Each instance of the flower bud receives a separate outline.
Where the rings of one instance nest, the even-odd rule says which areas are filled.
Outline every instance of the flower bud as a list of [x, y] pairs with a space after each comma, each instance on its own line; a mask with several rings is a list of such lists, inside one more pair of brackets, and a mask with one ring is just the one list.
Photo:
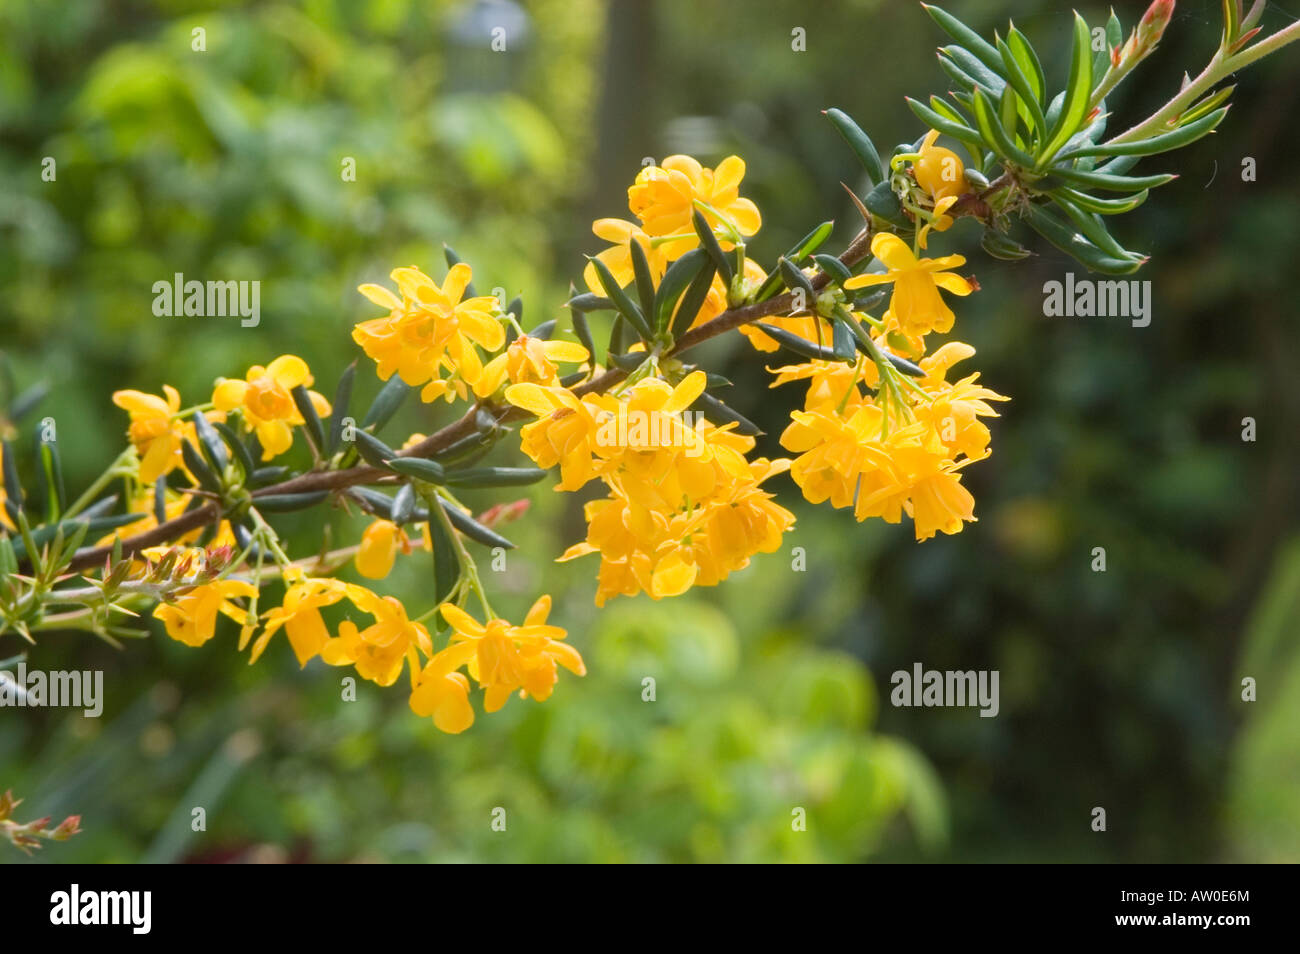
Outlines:
[[1138, 47], [1143, 53], [1150, 52], [1161, 38], [1172, 17], [1177, 0], [1154, 0], [1141, 19], [1137, 28]]
[[50, 836], [54, 841], [64, 841], [73, 836], [82, 832], [79, 826], [81, 815], [70, 815], [54, 829]]

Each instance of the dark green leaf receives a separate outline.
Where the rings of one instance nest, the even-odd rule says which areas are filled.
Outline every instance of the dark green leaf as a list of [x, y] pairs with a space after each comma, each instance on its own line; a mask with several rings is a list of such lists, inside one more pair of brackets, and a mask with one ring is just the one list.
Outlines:
[[444, 467], [436, 461], [428, 459], [409, 457], [394, 457], [388, 461], [387, 466], [397, 473], [431, 483], [440, 484], [446, 482], [448, 476]]
[[394, 374], [383, 386], [368, 410], [360, 427], [364, 429], [371, 429], [377, 434], [399, 409], [409, 393], [413, 390], [412, 386], [406, 384], [399, 375]]
[[484, 467], [446, 472], [446, 485], [460, 487], [500, 487], [530, 485], [546, 477], [547, 471], [534, 467]]
[[221, 493], [221, 484], [203, 457], [189, 440], [185, 439], [181, 443], [182, 457], [186, 467], [197, 480], [202, 488], [213, 493]]
[[998, 40], [998, 49], [1006, 67], [1009, 82], [1028, 111], [1036, 136], [1044, 136], [1048, 130], [1039, 97], [1042, 89], [1035, 91], [1035, 80], [1027, 76], [1015, 53], [1007, 42]]
[[1043, 168], [1051, 161], [1079, 128], [1086, 117], [1092, 88], [1092, 55], [1089, 31], [1085, 20], [1076, 12], [1074, 16], [1074, 41], [1069, 79], [1061, 109], [1046, 144], [1037, 155], [1038, 168]]
[[224, 441], [203, 412], [195, 412], [191, 418], [194, 425], [200, 448], [216, 474], [224, 474], [229, 460]]
[[1007, 45], [1029, 84], [1034, 96], [1040, 103], [1046, 92], [1045, 75], [1038, 56], [1025, 35], [1012, 25], [1008, 31]]
[[153, 511], [155, 522], [160, 525], [166, 522], [166, 496], [167, 484], [165, 475], [160, 475], [155, 482], [153, 498]]
[[45, 476], [47, 521], [57, 521], [66, 506], [66, 496], [61, 461], [56, 440], [45, 441], [39, 438], [42, 432], [38, 431], [37, 453]]
[[634, 275], [634, 282], [638, 295], [640, 307], [640, 313], [649, 320], [655, 315], [655, 296], [656, 292], [654, 280], [643, 246], [639, 240], [631, 239], [628, 244]]
[[817, 254], [812, 257], [820, 269], [829, 276], [834, 283], [840, 284], [852, 277], [852, 273], [837, 256], [826, 254]]
[[672, 322], [671, 333], [675, 339], [681, 337], [690, 328], [703, 305], [711, 288], [716, 271], [713, 261], [706, 261], [704, 267], [695, 277], [686, 292], [681, 298]]
[[325, 435], [322, 423], [305, 386], [297, 385], [291, 391], [292, 397], [307, 429], [308, 434], [314, 446], [318, 451], [323, 449], [325, 445]]
[[415, 507], [416, 501], [414, 489], [411, 483], [404, 483], [393, 497], [391, 521], [400, 526], [404, 525], [411, 520]]
[[887, 176], [879, 155], [872, 141], [850, 116], [837, 108], [825, 110], [825, 114], [862, 164], [871, 185], [887, 180]]
[[601, 310], [611, 310], [615, 308], [614, 302], [608, 298], [591, 293], [584, 293], [570, 298], [566, 306], [576, 312], [585, 312]]
[[1072, 159], [1087, 156], [1117, 156], [1121, 155], [1148, 156], [1183, 147], [1213, 131], [1226, 115], [1230, 107], [1223, 107], [1170, 132], [1145, 139], [1126, 143], [1093, 145], [1077, 149], [1060, 157]]
[[1070, 255], [1090, 269], [1099, 273], [1119, 275], [1131, 273], [1141, 266], [1144, 259], [1119, 258], [1108, 254], [1082, 236], [1074, 226], [1059, 219], [1037, 204], [1029, 206], [1024, 215], [1026, 223], [1055, 246]]
[[442, 520], [434, 518], [429, 520], [427, 524], [432, 544], [432, 557], [434, 573], [434, 582], [433, 603], [439, 604], [446, 600], [454, 590], [461, 575], [460, 559], [458, 550]]
[[596, 358], [596, 353], [594, 343], [589, 326], [584, 313], [578, 310], [574, 310], [571, 315], [571, 320], [573, 331], [580, 344], [587, 350], [590, 362], [594, 365]]
[[835, 352], [830, 349], [821, 347], [798, 335], [781, 328], [760, 322], [755, 322], [753, 327], [763, 332], [784, 347], [803, 357], [813, 360], [835, 361], [839, 359]]
[[654, 326], [657, 333], [667, 328], [677, 301], [709, 262], [707, 251], [697, 248], [687, 252], [669, 266], [658, 288], [653, 304]]
[[354, 440], [356, 448], [361, 457], [374, 466], [387, 468], [389, 461], [397, 457], [396, 451], [367, 431], [356, 429], [354, 433]]
[[652, 336], [644, 316], [639, 308], [619, 285], [607, 266], [597, 256], [589, 259], [595, 270], [602, 287], [619, 312], [638, 333], [642, 340], [649, 340]]
[[[905, 100], [909, 107], [922, 121], [932, 128], [964, 141], [981, 141], [983, 138], [977, 130], [967, 125], [955, 122], [916, 100], [909, 97]], [[886, 187], [889, 183], [880, 183]]]
[[995, 72], [1001, 68], [1001, 61], [995, 48], [986, 41], [976, 32], [954, 16], [936, 5], [923, 4], [926, 11], [945, 32], [962, 46], [971, 51], [982, 63]]
[[692, 215], [692, 223], [703, 247], [710, 257], [726, 288], [730, 290], [734, 276], [734, 265], [730, 257], [724, 253], [705, 217], [699, 210], [695, 209]]
[[1022, 259], [1031, 255], [1030, 251], [994, 228], [985, 228], [981, 240], [981, 246], [990, 256], [1002, 260], [1013, 261]]
[[1031, 167], [1034, 160], [1011, 140], [983, 91], [977, 89], [974, 95], [973, 104], [976, 121], [983, 141], [994, 148], [1002, 157], [1022, 167]]
[[805, 295], [804, 308], [813, 309], [817, 294], [811, 282], [806, 274], [789, 260], [783, 257], [778, 260], [778, 269], [784, 283], [792, 292], [796, 289], [802, 289]]
[[1051, 176], [1089, 188], [1130, 193], [1160, 186], [1174, 180], [1178, 176], [1171, 174], [1162, 174], [1138, 177], [1133, 177], [1100, 172], [1077, 170], [1057, 165], [1050, 170]]
[[470, 539], [476, 542], [489, 547], [500, 547], [514, 550], [515, 546], [512, 542], [474, 520], [472, 517], [448, 501], [439, 501], [454, 527]]
[[243, 473], [247, 479], [257, 471], [257, 467], [252, 458], [247, 448], [236, 432], [227, 423], [220, 421], [212, 421], [211, 424], [224, 441], [227, 446], [232, 450]]
[[331, 492], [327, 490], [287, 494], [271, 494], [253, 498], [253, 504], [258, 510], [264, 512], [289, 512], [307, 509], [326, 500]]
[[832, 350], [835, 357], [839, 360], [846, 363], [853, 363], [856, 359], [855, 339], [852, 330], [842, 321], [837, 320], [832, 323]]

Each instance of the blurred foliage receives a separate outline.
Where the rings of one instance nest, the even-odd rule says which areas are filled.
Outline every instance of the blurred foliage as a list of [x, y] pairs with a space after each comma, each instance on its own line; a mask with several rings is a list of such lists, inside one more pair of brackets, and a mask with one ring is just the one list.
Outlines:
[[[454, 739], [409, 714], [402, 691], [361, 687], [357, 703], [339, 704], [338, 673], [315, 664], [300, 673], [283, 644], [252, 669], [234, 654], [232, 631], [196, 651], [157, 637], [118, 652], [71, 634], [46, 637], [28, 658], [34, 668], [104, 668], [108, 699], [103, 719], [32, 709], [0, 718], [0, 780], [39, 814], [82, 813], [85, 832], [35, 861], [195, 858], [459, 860], [1298, 860], [1296, 565], [1300, 326], [1289, 283], [1300, 232], [1294, 165], [1300, 61], [1288, 51], [1240, 76], [1235, 106], [1217, 134], [1159, 163], [1182, 176], [1118, 226], [1124, 243], [1149, 250], [1155, 320], [1143, 330], [1115, 320], [1042, 318], [1042, 284], [1078, 267], [1049, 246], [1021, 265], [988, 260], [969, 220], [943, 235], [984, 288], [959, 308], [957, 334], [977, 347], [984, 382], [1014, 398], [994, 425], [994, 456], [968, 472], [981, 520], [958, 536], [915, 545], [910, 531], [803, 506], [788, 545], [806, 548], [807, 572], [792, 573], [790, 552], [764, 558], [720, 588], [660, 605], [641, 598], [595, 611], [591, 562], [549, 563], [578, 534], [578, 502], [538, 489], [505, 573], [489, 574], [509, 616], [546, 588], [591, 669], [542, 705], [516, 700]], [[944, 85], [933, 51], [945, 39], [918, 7], [875, 0], [827, 3], [541, 0], [526, 5], [385, 0], [288, 3], [83, 2], [54, 17], [43, 3], [0, 0], [0, 345], [18, 360], [21, 385], [48, 378], [71, 488], [84, 486], [119, 446], [126, 421], [107, 402], [113, 388], [176, 385], [186, 396], [283, 350], [306, 356], [325, 392], [353, 354], [347, 331], [370, 310], [353, 289], [403, 263], [436, 269], [445, 241], [476, 267], [476, 285], [526, 294], [526, 326], [558, 315], [594, 215], [620, 215], [639, 156], [741, 154], [766, 225], [749, 250], [766, 262], [831, 214], [844, 241], [857, 223], [840, 181], [861, 185], [856, 162], [819, 110], [841, 106], [884, 148], [923, 132], [903, 101]], [[1158, 106], [1216, 43], [1218, 2], [1183, 0], [1142, 84], [1111, 98], [1121, 122]], [[262, 326], [153, 317], [151, 284], [175, 274], [262, 280]], [[889, 707], [889, 674], [919, 661], [931, 669], [1000, 669], [1002, 713]], [[986, 35], [1013, 15], [1060, 84], [1068, 58], [1070, 10], [1042, 0], [950, 4]], [[761, 364], [739, 340], [717, 340], [699, 354], [749, 395], [771, 454], [798, 387], [768, 392]], [[429, 569], [412, 557], [387, 584], [417, 603]], [[396, 425], [429, 432], [448, 412], [410, 406]], [[486, 25], [509, 16], [509, 56], [489, 51]], [[208, 806], [208, 832], [189, 834], [190, 808]], [[1240, 679], [1259, 679], [1259, 703], [1241, 702]], [[296, 540], [312, 549], [320, 529], [299, 521]], [[1107, 807], [1109, 832], [1088, 829], [1096, 805]], [[40, 181], [42, 157], [57, 157], [57, 182]], [[808, 833], [791, 831], [793, 807], [808, 809]], [[791, 52], [793, 27], [806, 28], [808, 53]], [[1257, 160], [1258, 182], [1240, 180], [1243, 156]], [[1089, 570], [1095, 546], [1107, 548], [1107, 572]], [[193, 27], [207, 29], [207, 52], [191, 51]], [[357, 182], [340, 180], [343, 158], [356, 158]], [[1258, 441], [1241, 440], [1245, 416], [1258, 421]], [[496, 806], [507, 808], [507, 832], [490, 827]], [[645, 677], [656, 679], [656, 702], [641, 701]], [[1104, 6], [1089, 1], [1080, 11], [1104, 23]]]

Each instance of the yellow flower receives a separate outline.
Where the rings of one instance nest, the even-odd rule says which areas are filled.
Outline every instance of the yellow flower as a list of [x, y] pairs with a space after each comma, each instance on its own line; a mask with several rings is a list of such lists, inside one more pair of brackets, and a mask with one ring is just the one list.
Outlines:
[[354, 560], [357, 571], [363, 576], [369, 579], [384, 579], [392, 571], [398, 550], [409, 552], [410, 548], [409, 543], [403, 530], [391, 521], [378, 519], [370, 524], [364, 532]]
[[[378, 376], [386, 381], [396, 372], [410, 387], [424, 385], [420, 398], [426, 402], [467, 396], [466, 385], [473, 386], [482, 372], [482, 362], [475, 348], [476, 343], [490, 352], [498, 351], [504, 343], [504, 331], [494, 314], [499, 306], [495, 298], [484, 296], [461, 300], [473, 276], [470, 266], [460, 263], [450, 269], [441, 287], [416, 267], [394, 269], [390, 276], [402, 292], [400, 298], [384, 287], [374, 284], [362, 284], [358, 290], [376, 305], [389, 310], [388, 316], [356, 324], [352, 337], [376, 363]], [[448, 379], [441, 378], [444, 368], [452, 373]]]
[[505, 394], [507, 401], [536, 415], [539, 419], [520, 428], [521, 448], [539, 467], [548, 469], [559, 464], [561, 468], [561, 481], [556, 489], [570, 491], [578, 490], [596, 475], [595, 456], [598, 450], [597, 439], [600, 423], [594, 412], [600, 409], [583, 401], [566, 388], [544, 387], [534, 384], [516, 384], [507, 388]]
[[180, 394], [169, 385], [163, 385], [165, 398], [134, 390], [120, 390], [113, 393], [112, 400], [118, 406], [128, 411], [130, 419], [128, 435], [140, 458], [140, 481], [151, 485], [182, 462], [181, 444], [185, 434], [184, 426], [177, 416], [180, 409]]
[[437, 655], [427, 663], [419, 675], [409, 700], [410, 707], [415, 714], [424, 717], [431, 717], [439, 730], [451, 734], [458, 734], [473, 725], [474, 713], [468, 699], [470, 684], [466, 676], [454, 669], [461, 664], [444, 653]]
[[781, 437], [782, 446], [798, 455], [789, 471], [809, 501], [817, 504], [828, 499], [835, 508], [852, 507], [858, 522], [877, 515], [891, 524], [899, 522], [904, 511], [913, 517], [916, 538], [924, 541], [939, 531], [949, 534], [958, 532], [966, 521], [974, 521], [974, 499], [961, 484], [958, 471], [968, 460], [957, 464], [936, 432], [924, 421], [887, 431], [882, 427], [883, 413], [875, 405], [863, 405], [846, 419], [825, 411], [792, 413], [792, 422]]
[[578, 344], [557, 340], [546, 340], [520, 334], [506, 350], [489, 361], [474, 386], [474, 393], [479, 397], [486, 397], [492, 394], [508, 379], [512, 384], [531, 383], [546, 387], [559, 385], [558, 373], [554, 362], [579, 363], [587, 361], [589, 356], [585, 348]]
[[975, 373], [953, 384], [946, 383], [943, 378], [949, 364], [939, 363], [962, 353], [974, 354], [974, 348], [959, 342], [950, 342], [928, 359], [922, 360], [921, 368], [929, 373], [921, 381], [921, 387], [933, 396], [930, 401], [920, 401], [915, 408], [916, 419], [928, 424], [947, 449], [948, 456], [954, 459], [963, 455], [973, 461], [988, 456], [989, 429], [977, 418], [999, 416], [988, 401], [1005, 401], [1010, 399], [978, 384], [979, 373]]
[[404, 663], [409, 662], [413, 676], [419, 669], [419, 651], [432, 655], [432, 643], [430, 635], [423, 624], [408, 619], [405, 606], [393, 596], [381, 597], [363, 587], [345, 583], [347, 597], [359, 609], [373, 617], [374, 623], [362, 631], [349, 619], [340, 624], [338, 637], [331, 639], [320, 648], [321, 658], [330, 665], [354, 665], [359, 675], [382, 686], [392, 685], [400, 674]]
[[[658, 447], [625, 446], [621, 457], [611, 458], [601, 475], [610, 488], [609, 498], [586, 504], [587, 537], [560, 556], [562, 562], [591, 553], [601, 554], [596, 600], [598, 607], [614, 596], [646, 592], [655, 599], [678, 595], [694, 585], [712, 586], [747, 564], [754, 553], [775, 551], [794, 516], [774, 503], [758, 484], [787, 467], [789, 461], [746, 460], [744, 454], [753, 448], [754, 440], [699, 420], [688, 431], [681, 420], [678, 446]], [[674, 412], [694, 400], [702, 383], [692, 375], [674, 390], [652, 379], [639, 384], [631, 406], [672, 420]]]
[[[247, 624], [247, 611], [232, 601], [232, 597], [253, 597], [258, 590], [250, 583], [227, 579], [201, 585], [178, 597], [171, 603], [159, 603], [152, 615], [162, 621], [169, 636], [192, 647], [201, 646], [213, 637], [218, 614], [224, 615], [244, 625], [245, 634], [252, 630]], [[241, 632], [241, 643], [247, 636]]]
[[715, 170], [706, 168], [689, 156], [676, 155], [666, 158], [661, 165], [643, 168], [628, 191], [630, 210], [640, 219], [644, 232], [650, 237], [682, 236], [661, 245], [661, 251], [670, 262], [700, 244], [691, 222], [696, 200], [706, 203], [711, 209], [702, 212], [710, 225], [716, 227], [724, 216], [728, 224], [743, 236], [752, 236], [761, 228], [761, 216], [753, 201], [739, 197], [739, 187], [745, 173], [745, 164], [738, 156], [731, 156], [723, 160]]
[[888, 267], [887, 273], [858, 275], [847, 280], [842, 287], [852, 289], [892, 282], [894, 287], [889, 306], [904, 333], [922, 335], [934, 331], [945, 333], [953, 326], [954, 314], [940, 296], [939, 288], [960, 296], [968, 295], [974, 288], [967, 280], [945, 270], [962, 266], [966, 262], [962, 255], [951, 255], [935, 259], [923, 258], [918, 260], [903, 241], [891, 233], [879, 233], [872, 241], [872, 254]]
[[487, 712], [498, 711], [515, 691], [543, 702], [549, 697], [558, 679], [557, 664], [582, 677], [587, 671], [578, 651], [562, 641], [567, 635], [565, 629], [545, 623], [551, 608], [551, 597], [544, 595], [533, 604], [521, 626], [514, 626], [498, 617], [482, 624], [454, 604], [445, 603], [440, 606], [441, 615], [453, 628], [450, 644], [433, 658], [444, 671], [466, 664], [471, 677], [485, 689], [484, 707]]
[[[263, 449], [262, 460], [269, 460], [288, 450], [293, 442], [292, 427], [304, 423], [291, 394], [292, 389], [298, 386], [308, 387], [314, 382], [306, 362], [294, 355], [281, 355], [264, 367], [257, 365], [250, 367], [245, 379], [221, 379], [213, 391], [213, 403], [221, 411], [242, 410], [247, 428], [255, 432]], [[330, 413], [329, 401], [312, 390], [309, 395], [317, 414], [323, 417]]]
[[[319, 654], [330, 638], [320, 611], [321, 607], [332, 605], [342, 600], [347, 594], [347, 586], [341, 581], [330, 578], [306, 578], [300, 572], [292, 576], [286, 574], [286, 590], [282, 605], [263, 614], [265, 628], [254, 644], [250, 656], [250, 664], [256, 662], [275, 633], [283, 627], [301, 666]], [[239, 649], [245, 648], [247, 639], [242, 637]]]
[[868, 371], [874, 376], [876, 371], [874, 364], [868, 363], [869, 367], [860, 367], [864, 363], [850, 364], [838, 361], [815, 360], [799, 364], [767, 369], [776, 376], [770, 387], [774, 388], [795, 380], [808, 380], [809, 384], [805, 395], [804, 410], [811, 411], [821, 410], [830, 411], [841, 409], [841, 413], [849, 411], [866, 402], [858, 385]]
[[864, 404], [845, 417], [826, 410], [791, 413], [792, 421], [780, 438], [781, 446], [799, 455], [791, 464], [790, 474], [811, 503], [820, 503], [828, 499], [835, 508], [854, 507], [859, 522], [870, 516], [881, 516], [889, 523], [900, 521], [908, 480], [895, 459], [907, 441], [917, 442], [919, 427], [910, 432], [899, 429], [884, 435], [882, 410], [874, 405]]
[[936, 200], [930, 219], [924, 222], [918, 235], [918, 244], [921, 249], [926, 249], [928, 245], [928, 236], [931, 230], [938, 232], [944, 232], [953, 224], [954, 220], [947, 212], [957, 201], [957, 196], [950, 195]]
[[915, 475], [908, 505], [909, 512], [913, 518], [916, 540], [921, 541], [931, 538], [938, 531], [951, 535], [960, 532], [965, 522], [974, 522], [974, 498], [961, 484], [959, 475], [950, 461], [937, 463], [938, 459], [932, 456], [928, 459], [936, 465], [925, 474]]
[[921, 156], [913, 162], [913, 171], [919, 186], [928, 193], [937, 204], [942, 198], [957, 198], [971, 190], [961, 160], [954, 151], [934, 145], [940, 132], [931, 129], [927, 134], [919, 151]]

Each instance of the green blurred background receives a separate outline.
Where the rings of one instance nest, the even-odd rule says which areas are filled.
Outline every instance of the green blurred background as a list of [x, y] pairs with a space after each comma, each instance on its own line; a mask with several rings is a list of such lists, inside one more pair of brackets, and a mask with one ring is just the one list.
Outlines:
[[[967, 471], [980, 522], [918, 546], [909, 530], [804, 505], [786, 477], [775, 486], [799, 518], [785, 548], [717, 587], [658, 605], [643, 597], [593, 608], [595, 561], [549, 562], [582, 533], [579, 500], [537, 488], [505, 570], [486, 577], [508, 616], [548, 590], [591, 674], [565, 679], [546, 705], [517, 700], [453, 738], [407, 711], [404, 691], [363, 684], [357, 702], [340, 702], [340, 672], [315, 662], [302, 672], [281, 641], [252, 669], [234, 651], [232, 630], [195, 651], [156, 634], [119, 652], [84, 635], [47, 633], [28, 655], [33, 669], [103, 668], [107, 699], [102, 719], [56, 710], [0, 711], [0, 785], [27, 799], [19, 816], [83, 814], [84, 835], [43, 850], [36, 860], [1121, 861], [1300, 861], [1300, 542], [1296, 478], [1300, 457], [1300, 328], [1291, 281], [1300, 240], [1296, 169], [1300, 50], [1290, 49], [1240, 76], [1235, 108], [1217, 135], [1142, 168], [1182, 174], [1116, 228], [1121, 241], [1152, 254], [1153, 324], [1042, 318], [1042, 285], [1073, 266], [1050, 247], [1020, 266], [988, 260], [968, 219], [935, 246], [965, 252], [984, 290], [959, 305], [957, 336], [974, 344], [983, 381], [1014, 398], [994, 424], [993, 457]], [[0, 346], [15, 362], [20, 386], [46, 380], [71, 488], [82, 488], [117, 451], [126, 423], [110, 392], [171, 384], [200, 401], [213, 381], [289, 350], [308, 359], [325, 394], [354, 355], [349, 328], [375, 311], [354, 289], [409, 263], [441, 276], [443, 241], [475, 266], [478, 288], [525, 294], [525, 326], [558, 316], [598, 215], [626, 216], [625, 190], [644, 156], [742, 154], [765, 224], [750, 252], [768, 264], [817, 221], [836, 218], [838, 248], [856, 224], [840, 182], [862, 185], [853, 158], [819, 111], [843, 107], [884, 147], [924, 132], [902, 100], [948, 88], [932, 52], [944, 40], [917, 4], [867, 0], [820, 3], [552, 0], [525, 3], [395, 0], [225, 3], [0, 1]], [[1197, 73], [1218, 40], [1218, 2], [1183, 0], [1159, 52], [1111, 104], [1125, 126], [1172, 94], [1184, 69]], [[262, 281], [262, 324], [153, 317], [152, 284], [173, 275]], [[918, 662], [931, 669], [999, 669], [1002, 711], [891, 708], [889, 674]], [[801, 387], [767, 391], [761, 360], [735, 336], [700, 349], [766, 431], [769, 455]], [[1070, 13], [1056, 2], [952, 2], [951, 9], [987, 35], [1011, 16], [1061, 72]], [[413, 556], [382, 587], [422, 610], [429, 568]], [[411, 404], [389, 433], [435, 430], [450, 412]], [[320, 540], [319, 520], [282, 521], [303, 554]], [[335, 514], [331, 530], [349, 539], [363, 524]], [[207, 809], [207, 832], [190, 832], [192, 807]], [[1258, 679], [1258, 702], [1240, 700], [1245, 676]], [[1107, 809], [1107, 832], [1090, 830], [1094, 806]], [[1244, 156], [1257, 160], [1258, 181], [1240, 180]], [[1107, 572], [1090, 570], [1096, 546], [1107, 549]], [[806, 549], [807, 571], [792, 572], [793, 546]], [[806, 29], [807, 52], [791, 51], [793, 28]], [[1242, 418], [1257, 420], [1257, 441], [1242, 441]], [[506, 808], [507, 831], [491, 830], [493, 808]], [[40, 179], [45, 156], [57, 160], [56, 182]], [[1088, 1], [1080, 10], [1101, 25], [1105, 7]], [[341, 181], [344, 158], [356, 159], [356, 182]], [[656, 679], [656, 702], [641, 701], [644, 678]], [[193, 28], [206, 30], [206, 52], [191, 50]], [[806, 810], [807, 832], [792, 831], [793, 809]], [[0, 637], [0, 660], [25, 647]], [[1126, 30], [1143, 8], [1120, 4]], [[508, 49], [489, 49], [499, 25]]]

